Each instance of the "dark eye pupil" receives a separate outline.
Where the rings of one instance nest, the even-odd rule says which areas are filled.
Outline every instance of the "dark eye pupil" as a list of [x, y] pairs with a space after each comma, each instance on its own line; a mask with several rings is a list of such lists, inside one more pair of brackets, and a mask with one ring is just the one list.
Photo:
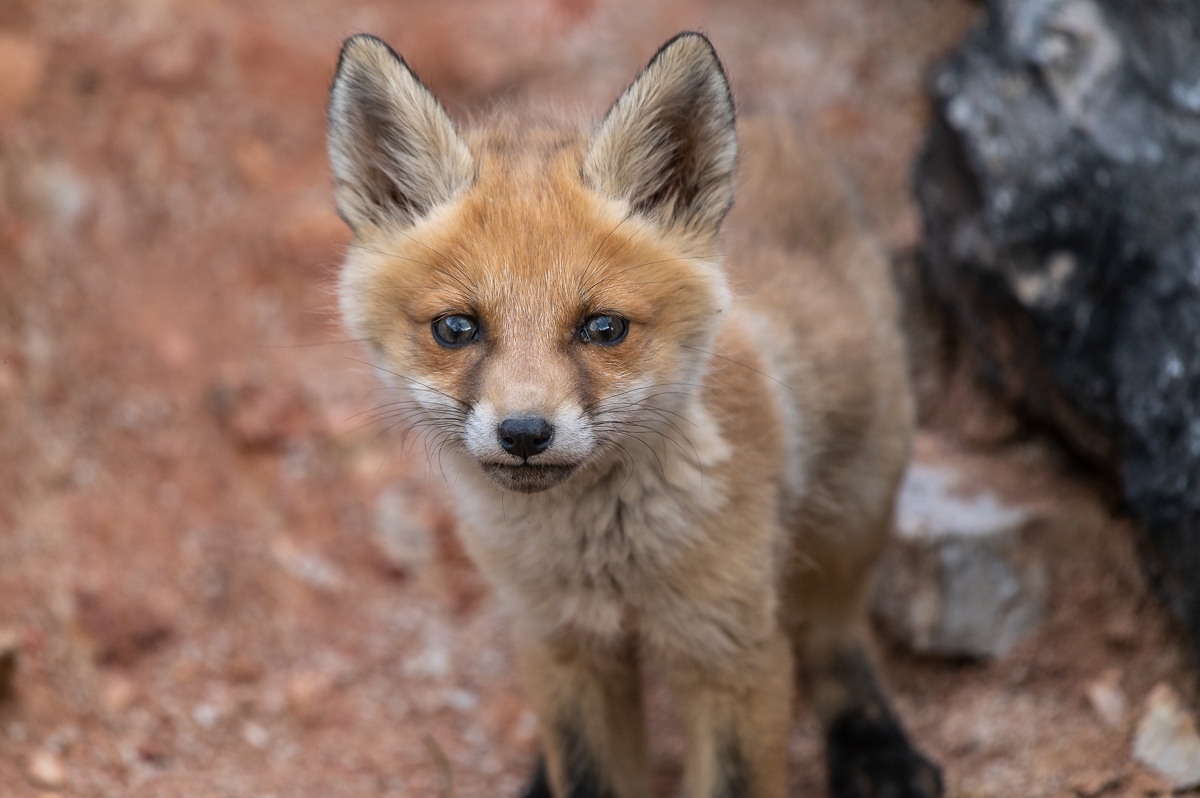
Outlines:
[[627, 329], [627, 322], [622, 318], [610, 315], [599, 315], [588, 318], [584, 325], [584, 337], [591, 342], [606, 344], [616, 343], [624, 337]]
[[459, 346], [467, 344], [475, 338], [478, 328], [477, 323], [468, 317], [460, 315], [450, 315], [437, 320], [433, 326], [434, 337], [442, 344], [448, 346]]

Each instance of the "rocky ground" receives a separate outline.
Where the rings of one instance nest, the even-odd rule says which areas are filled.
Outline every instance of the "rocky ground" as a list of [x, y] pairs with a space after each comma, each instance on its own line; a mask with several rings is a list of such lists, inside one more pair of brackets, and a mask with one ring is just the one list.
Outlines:
[[[912, 247], [919, 232], [906, 177], [926, 117], [921, 82], [931, 59], [957, 41], [978, 10], [957, 0], [767, 2], [535, 0], [509, 3], [274, 0], [6, 0], [0, 4], [0, 692], [0, 794], [7, 796], [514, 796], [532, 759], [534, 729], [488, 589], [462, 555], [436, 477], [437, 463], [370, 413], [385, 400], [335, 319], [329, 288], [347, 233], [332, 211], [323, 144], [323, 104], [341, 38], [368, 29], [392, 41], [461, 118], [510, 95], [549, 98], [600, 112], [667, 36], [688, 26], [708, 31], [726, 60], [741, 107], [792, 111], [827, 133], [861, 186], [871, 218], [896, 253]], [[994, 661], [917, 655], [898, 643], [882, 647], [899, 710], [960, 796], [1163, 795], [1172, 783], [1134, 760], [1134, 735], [1147, 706], [1187, 757], [1188, 725], [1168, 712], [1194, 695], [1168, 626], [1138, 575], [1133, 533], [1114, 511], [1111, 490], [1011, 423], [960, 382], [929, 377], [918, 459], [1023, 510], [1019, 555], [1041, 562], [1040, 622]], [[793, 747], [794, 795], [823, 794], [816, 729], [800, 706]], [[651, 701], [661, 787], [677, 783], [680, 743], [662, 690]]]

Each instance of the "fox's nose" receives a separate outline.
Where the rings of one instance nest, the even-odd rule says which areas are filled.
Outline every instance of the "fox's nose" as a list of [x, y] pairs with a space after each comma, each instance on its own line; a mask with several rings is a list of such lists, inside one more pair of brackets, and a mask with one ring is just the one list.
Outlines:
[[501, 446], [508, 452], [526, 460], [548, 448], [553, 437], [553, 428], [545, 418], [534, 416], [516, 416], [504, 420], [498, 427], [498, 435]]

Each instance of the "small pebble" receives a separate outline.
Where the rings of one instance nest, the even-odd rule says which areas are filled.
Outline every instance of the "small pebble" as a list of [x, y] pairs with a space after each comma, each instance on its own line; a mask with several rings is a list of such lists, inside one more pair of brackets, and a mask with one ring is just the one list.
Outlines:
[[1119, 728], [1124, 721], [1128, 708], [1128, 701], [1120, 686], [1121, 672], [1116, 669], [1109, 669], [1101, 677], [1086, 685], [1086, 695], [1092, 708], [1105, 724], [1111, 728]]
[[219, 712], [212, 704], [204, 703], [198, 705], [193, 709], [192, 716], [194, 721], [203, 728], [213, 728], [219, 719]]
[[53, 752], [45, 749], [38, 749], [30, 758], [28, 765], [28, 774], [31, 780], [39, 786], [52, 789], [60, 788], [65, 785], [67, 777], [65, 765], [60, 757]]
[[106, 712], [112, 715], [118, 715], [123, 713], [131, 707], [137, 698], [137, 687], [131, 679], [119, 674], [114, 674], [108, 678], [102, 689], [101, 703]]
[[252, 721], [244, 724], [242, 735], [244, 740], [253, 747], [260, 750], [266, 748], [270, 740], [270, 736], [268, 730], [261, 725]]
[[1106, 641], [1111, 647], [1119, 649], [1127, 649], [1135, 647], [1138, 641], [1139, 633], [1139, 628], [1134, 618], [1129, 615], [1122, 615], [1113, 618], [1106, 623], [1103, 634]]
[[257, 682], [263, 675], [265, 670], [262, 664], [256, 660], [244, 655], [236, 655], [226, 664], [226, 675], [231, 682], [245, 684]]
[[300, 716], [308, 716], [314, 714], [323, 700], [333, 688], [333, 680], [329, 674], [321, 671], [312, 670], [297, 673], [291, 676], [286, 686], [287, 704], [291, 711]]
[[1073, 781], [1071, 788], [1072, 792], [1079, 798], [1097, 798], [1103, 795], [1112, 793], [1121, 786], [1122, 776], [1109, 773], [1093, 773], [1078, 778]]
[[151, 739], [145, 739], [137, 744], [136, 749], [137, 756], [141, 761], [149, 763], [160, 763], [166, 760], [167, 756], [167, 750], [162, 744], [155, 740]]
[[447, 704], [452, 708], [460, 712], [468, 712], [475, 709], [478, 705], [479, 701], [477, 696], [473, 693], [467, 690], [461, 689], [453, 689], [445, 692], [445, 699]]
[[272, 546], [272, 554], [277, 564], [287, 573], [322, 593], [333, 593], [340, 589], [346, 581], [340, 570], [329, 560], [317, 552], [304, 549], [287, 538], [279, 537]]

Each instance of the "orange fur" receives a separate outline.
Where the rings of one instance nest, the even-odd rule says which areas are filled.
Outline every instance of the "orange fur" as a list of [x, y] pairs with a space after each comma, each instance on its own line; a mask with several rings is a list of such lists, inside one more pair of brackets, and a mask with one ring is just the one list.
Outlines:
[[[504, 114], [465, 134], [457, 130], [407, 68], [377, 40], [359, 37], [347, 43], [331, 103], [331, 143], [341, 211], [356, 234], [341, 280], [345, 320], [413, 404], [411, 416], [453, 464], [465, 544], [514, 616], [531, 696], [542, 723], [548, 782], [555, 795], [645, 796], [649, 782], [642, 745], [637, 653], [665, 661], [689, 736], [687, 780], [691, 795], [783, 796], [793, 666], [804, 670], [834, 745], [842, 719], [891, 718], [870, 676], [864, 604], [869, 575], [889, 530], [894, 492], [908, 457], [912, 408], [886, 259], [856, 218], [839, 175], [822, 150], [786, 122], [754, 121], [742, 125], [743, 181], [728, 229], [728, 267], [717, 235], [733, 196], [734, 138], [732, 105], [723, 73], [708, 42], [694, 33], [671, 41], [593, 132], [570, 123]], [[497, 438], [497, 423], [533, 416], [555, 431], [545, 451], [517, 456]], [[597, 316], [627, 321], [627, 337], [610, 346], [586, 340], [580, 329]], [[433, 329], [446, 316], [469, 320], [479, 334], [464, 346], [439, 344]], [[913, 768], [930, 788], [900, 795], [936, 796], [936, 773], [913, 752]]]

